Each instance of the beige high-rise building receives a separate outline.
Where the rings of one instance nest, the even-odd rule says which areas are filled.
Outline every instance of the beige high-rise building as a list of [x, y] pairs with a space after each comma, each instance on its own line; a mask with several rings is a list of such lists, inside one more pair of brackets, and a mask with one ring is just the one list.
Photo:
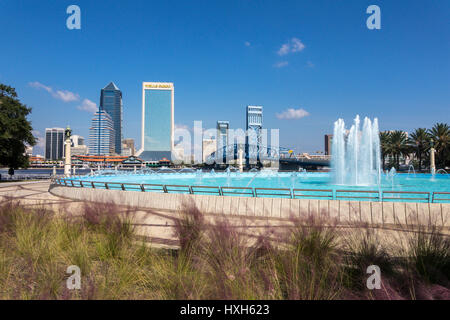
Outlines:
[[122, 155], [125, 156], [134, 156], [135, 154], [135, 144], [134, 139], [128, 138], [122, 140]]

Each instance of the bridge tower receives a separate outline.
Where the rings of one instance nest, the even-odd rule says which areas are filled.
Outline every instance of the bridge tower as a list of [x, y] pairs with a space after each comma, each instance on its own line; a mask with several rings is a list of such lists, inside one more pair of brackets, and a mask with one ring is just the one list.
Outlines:
[[246, 109], [246, 128], [247, 132], [245, 150], [247, 157], [246, 156], [247, 161], [246, 165], [249, 166], [253, 165], [257, 166], [259, 155], [259, 149], [262, 143], [261, 139], [261, 135], [263, 120], [263, 106], [256, 106], [248, 105]]

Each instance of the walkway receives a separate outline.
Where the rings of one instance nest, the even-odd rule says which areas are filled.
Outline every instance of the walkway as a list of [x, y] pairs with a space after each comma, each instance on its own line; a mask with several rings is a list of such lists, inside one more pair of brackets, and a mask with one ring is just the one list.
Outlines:
[[[48, 192], [50, 181], [0, 183], [0, 203], [9, 199], [19, 201], [23, 206], [40, 207], [52, 210], [57, 214], [65, 214], [78, 215], [84, 210], [84, 202], [56, 196]], [[174, 222], [178, 215], [177, 213], [164, 210], [136, 209], [134, 219], [137, 234], [143, 237], [154, 246], [173, 248], [177, 246], [178, 242], [174, 236]], [[251, 238], [256, 239], [259, 233], [270, 233], [281, 231], [291, 224], [287, 221], [268, 219], [251, 219], [247, 217], [241, 217], [233, 216], [229, 220], [233, 228], [239, 229], [239, 233]], [[209, 215], [204, 217], [207, 223], [211, 223], [215, 220], [217, 216]]]
[[[84, 208], [84, 203], [79, 201], [56, 196], [48, 192], [50, 181], [27, 182], [0, 183], [0, 203], [9, 199], [19, 201], [23, 206], [40, 207], [52, 210], [57, 214], [63, 214], [78, 215], [82, 213]], [[136, 233], [152, 245], [156, 247], [173, 248], [177, 246], [178, 242], [174, 236], [174, 221], [178, 216], [177, 212], [167, 210], [139, 209], [133, 209], [134, 215], [133, 221], [136, 227]], [[230, 216], [228, 219], [232, 228], [236, 228], [240, 234], [251, 239], [256, 240], [260, 234], [268, 235], [279, 234], [286, 234], [286, 228], [292, 226], [291, 222], [285, 219]], [[388, 228], [377, 229], [384, 242], [392, 244], [407, 240], [401, 234], [409, 233], [411, 230], [395, 227]], [[358, 234], [362, 232], [356, 230], [362, 226], [353, 225], [355, 226], [346, 225], [348, 226], [339, 226], [343, 236], [347, 237], [351, 231], [357, 231]], [[206, 223], [211, 223], [218, 218], [216, 215], [205, 215]], [[450, 230], [443, 231], [448, 235]]]

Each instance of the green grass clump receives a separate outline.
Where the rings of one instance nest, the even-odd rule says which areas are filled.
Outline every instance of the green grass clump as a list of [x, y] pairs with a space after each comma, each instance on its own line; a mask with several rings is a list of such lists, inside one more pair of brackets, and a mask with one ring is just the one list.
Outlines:
[[[133, 222], [133, 210], [109, 204], [86, 203], [75, 217], [67, 214], [55, 215], [46, 209], [25, 207], [16, 202], [8, 201], [0, 204], [0, 299], [309, 299], [385, 299], [444, 298], [449, 296], [449, 275], [450, 249], [449, 238], [436, 229], [419, 230], [409, 236], [408, 246], [395, 251], [386, 249], [371, 228], [357, 227], [351, 236], [330, 225], [312, 218], [291, 220], [290, 225], [279, 232], [248, 233], [244, 225], [237, 226], [225, 218], [216, 219], [207, 223], [203, 214], [195, 207], [185, 206], [175, 224], [175, 235], [179, 241], [179, 250], [156, 249], [138, 239]], [[366, 268], [370, 265], [378, 265], [382, 271], [383, 290], [371, 291], [366, 288]], [[70, 290], [66, 288], [67, 266], [75, 265], [81, 268], [81, 290]], [[403, 257], [395, 256], [395, 252], [405, 252]]]

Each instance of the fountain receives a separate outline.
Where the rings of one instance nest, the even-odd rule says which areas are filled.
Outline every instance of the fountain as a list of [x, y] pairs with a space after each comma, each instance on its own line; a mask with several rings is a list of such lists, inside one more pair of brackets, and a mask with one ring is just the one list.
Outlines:
[[255, 174], [250, 180], [247, 184], [246, 187], [250, 187], [249, 186], [259, 174], [261, 172], [257, 169], [255, 168], [251, 168], [253, 169], [249, 170], [249, 173], [255, 173]]
[[196, 170], [192, 168], [187, 168], [185, 167], [181, 169], [177, 172], [180, 173], [195, 173], [196, 171]]
[[[73, 177], [69, 180], [80, 180], [93, 182], [83, 186], [89, 188], [89, 184], [95, 189], [94, 182], [108, 182], [124, 184], [123, 188], [137, 191], [152, 192], [153, 188], [136, 188], [136, 185], [196, 186], [211, 187], [215, 189], [221, 187], [231, 187], [237, 189], [253, 188], [246, 195], [258, 196], [258, 190], [276, 190], [283, 189], [283, 195], [268, 191], [260, 195], [279, 198], [288, 195], [287, 191], [291, 190], [291, 197], [296, 197], [292, 193], [292, 188], [302, 192], [299, 196], [304, 196], [310, 199], [338, 199], [336, 196], [338, 189], [343, 198], [354, 201], [384, 201], [388, 199], [404, 202], [427, 202], [436, 198], [423, 196], [424, 192], [433, 193], [450, 194], [450, 177], [444, 169], [436, 170], [432, 175], [416, 173], [413, 166], [409, 167], [408, 173], [397, 173], [394, 167], [381, 173], [381, 157], [378, 121], [365, 118], [362, 122], [357, 115], [352, 126], [347, 131], [343, 119], [337, 120], [334, 125], [334, 135], [332, 147], [332, 172], [307, 172], [303, 167], [293, 172], [280, 172], [273, 168], [262, 168], [259, 172], [255, 167], [247, 172], [239, 172], [238, 168], [230, 165], [223, 171], [218, 172], [192, 168], [183, 168], [176, 171], [166, 167], [158, 169], [151, 169], [142, 167], [134, 173], [117, 168], [112, 169], [105, 167], [94, 172], [89, 176]], [[230, 195], [243, 195], [238, 192], [225, 192]], [[357, 192], [368, 192], [367, 197]], [[379, 196], [368, 196], [378, 192]], [[439, 201], [446, 201], [450, 198], [443, 198]], [[385, 191], [390, 196], [384, 197]]]
[[408, 177], [412, 171], [415, 178], [416, 177], [416, 173], [413, 165], [409, 165], [408, 170]]
[[379, 185], [381, 177], [381, 166], [380, 145], [378, 123], [377, 117], [373, 122], [368, 118], [364, 119], [362, 131], [360, 129], [360, 119], [358, 114], [354, 120], [354, 122], [349, 131], [345, 130], [345, 124], [343, 119], [337, 120], [334, 125], [334, 132], [332, 146], [332, 165], [335, 183], [341, 185]]

